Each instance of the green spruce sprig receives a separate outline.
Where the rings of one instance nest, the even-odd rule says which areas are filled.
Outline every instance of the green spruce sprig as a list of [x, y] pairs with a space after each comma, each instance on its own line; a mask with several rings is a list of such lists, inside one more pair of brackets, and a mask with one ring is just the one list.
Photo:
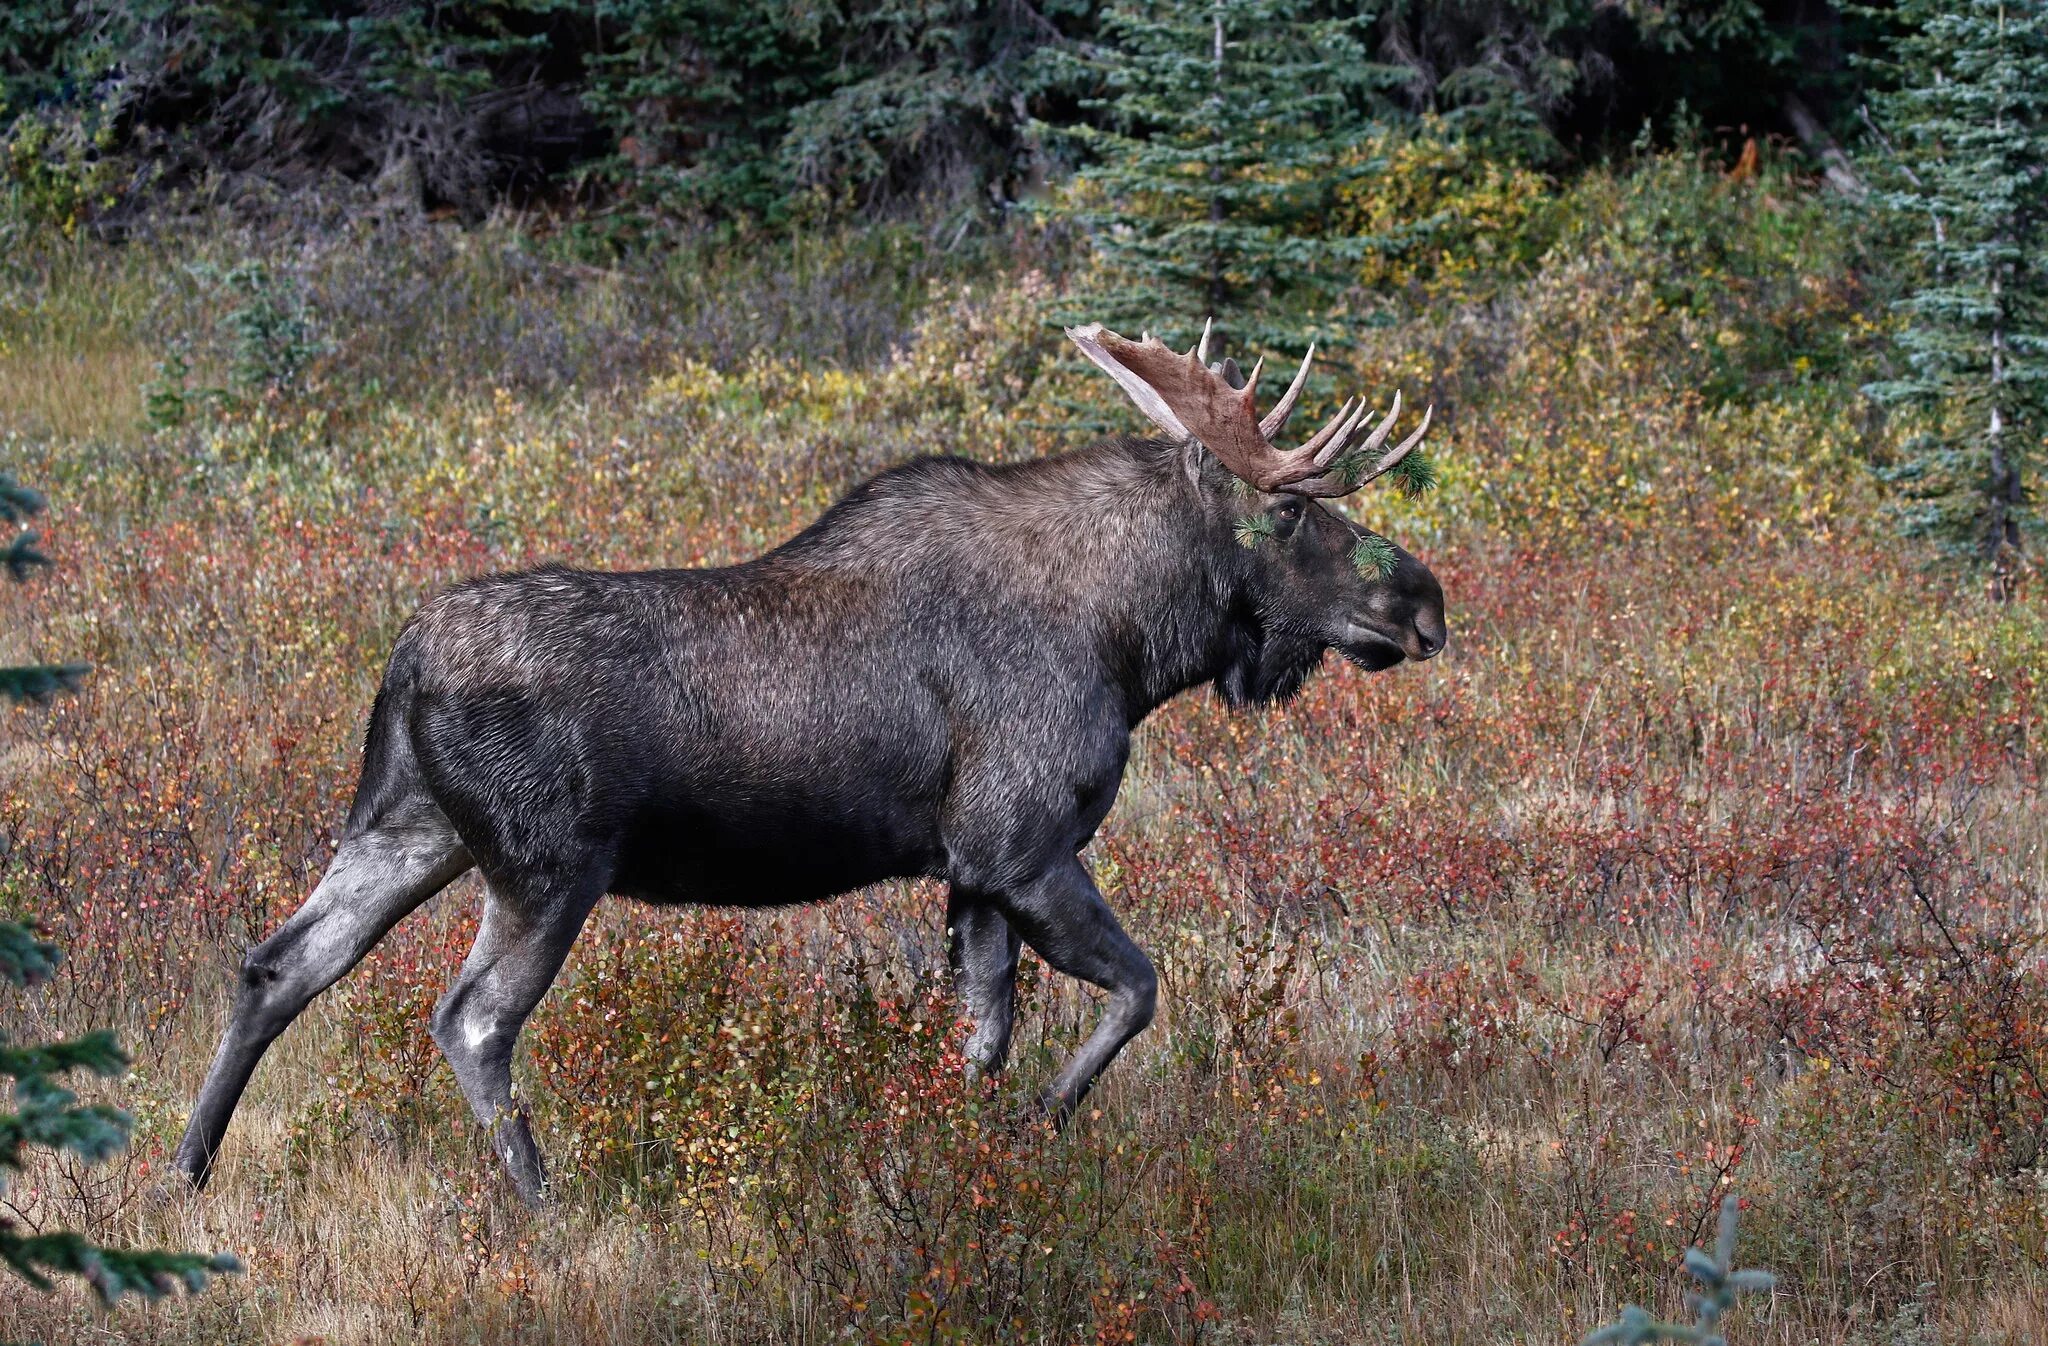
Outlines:
[[57, 945], [38, 939], [27, 927], [11, 922], [0, 922], [0, 979], [25, 988], [31, 988], [47, 980], [53, 973], [61, 955]]
[[1359, 539], [1353, 548], [1350, 560], [1359, 574], [1369, 579], [1389, 580], [1398, 568], [1399, 553], [1391, 542], [1375, 534], [1367, 534]]
[[42, 511], [46, 503], [40, 493], [17, 482], [10, 473], [0, 472], [0, 522], [19, 524]]
[[1688, 1291], [1686, 1298], [1696, 1320], [1691, 1324], [1662, 1322], [1637, 1305], [1626, 1305], [1619, 1319], [1588, 1334], [1581, 1346], [1643, 1346], [1647, 1343], [1674, 1342], [1697, 1346], [1726, 1346], [1725, 1338], [1718, 1329], [1721, 1317], [1732, 1307], [1738, 1295], [1747, 1292], [1768, 1292], [1775, 1287], [1775, 1276], [1767, 1271], [1733, 1267], [1740, 1209], [1739, 1199], [1730, 1194], [1721, 1202], [1716, 1250], [1711, 1258], [1699, 1248], [1687, 1248], [1683, 1260], [1684, 1269], [1700, 1284], [1700, 1290]]
[[[0, 552], [0, 565], [15, 582], [25, 582], [36, 569], [50, 567], [50, 559], [40, 550], [38, 534], [24, 525], [46, 507], [43, 495], [17, 482], [10, 474], [0, 472], [0, 525], [11, 525], [19, 530]], [[43, 701], [58, 691], [74, 690], [90, 667], [79, 663], [0, 667], [0, 699]]]
[[[20, 528], [45, 507], [44, 498], [37, 492], [20, 484], [10, 474], [0, 473], [0, 522]], [[52, 562], [38, 549], [38, 534], [24, 528], [11, 539], [5, 551], [0, 553], [0, 562], [16, 582], [26, 580], [34, 569], [48, 567]]]
[[1276, 528], [1271, 518], [1262, 513], [1244, 516], [1235, 523], [1234, 530], [1237, 541], [1246, 548], [1256, 547], [1260, 542], [1275, 536]]
[[[1413, 450], [1390, 469], [1388, 475], [1405, 497], [1412, 499], [1438, 487], [1440, 480], [1435, 463], [1419, 448]], [[1365, 449], [1352, 449], [1334, 459], [1330, 470], [1354, 490], [1373, 464]]]
[[78, 663], [53, 665], [15, 666], [0, 668], [0, 698], [21, 701], [43, 702], [60, 691], [76, 691], [91, 666]]
[[1434, 462], [1421, 448], [1412, 451], [1397, 464], [1390, 474], [1403, 495], [1411, 500], [1440, 486], [1440, 476]]

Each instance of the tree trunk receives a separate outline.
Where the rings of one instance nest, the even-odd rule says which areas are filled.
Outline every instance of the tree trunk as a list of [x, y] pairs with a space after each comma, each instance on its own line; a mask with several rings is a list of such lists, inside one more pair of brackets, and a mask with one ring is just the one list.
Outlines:
[[[2013, 597], [2021, 545], [2018, 515], [2024, 492], [2017, 465], [2010, 460], [2004, 441], [2004, 416], [2000, 401], [2005, 380], [2003, 315], [1994, 318], [1990, 335], [1991, 353], [1991, 405], [1987, 430], [1990, 464], [1988, 524], [1984, 549], [1992, 570], [1990, 593], [1997, 602], [2009, 602]], [[1994, 267], [1990, 287], [1995, 312], [2003, 299], [2002, 275]]]
[[[1991, 299], [1990, 362], [1990, 412], [1987, 433], [1991, 469], [1987, 558], [1991, 567], [1990, 594], [1996, 602], [2007, 603], [2014, 597], [2020, 554], [2019, 516], [2023, 493], [2018, 466], [2009, 456], [2004, 440], [2005, 348], [2005, 262], [1993, 261], [1988, 279]], [[2003, 131], [2004, 115], [2002, 109], [1993, 119], [1994, 130]], [[2018, 222], [2008, 217], [2004, 225], [2011, 228]]]
[[1210, 195], [1209, 199], [1210, 245], [1208, 264], [1208, 318], [1224, 311], [1226, 298], [1225, 260], [1221, 237], [1225, 214], [1223, 194], [1223, 168], [1220, 154], [1225, 115], [1224, 78], [1225, 45], [1224, 4], [1218, 0], [1213, 9], [1213, 71], [1211, 105], [1212, 112], [1211, 139], [1218, 152], [1212, 156], [1209, 167]]
[[1867, 189], [1850, 160], [1820, 120], [1797, 94], [1789, 94], [1781, 104], [1789, 123], [1807, 153], [1822, 166], [1824, 179], [1832, 190], [1852, 200], [1861, 200], [1867, 196]]

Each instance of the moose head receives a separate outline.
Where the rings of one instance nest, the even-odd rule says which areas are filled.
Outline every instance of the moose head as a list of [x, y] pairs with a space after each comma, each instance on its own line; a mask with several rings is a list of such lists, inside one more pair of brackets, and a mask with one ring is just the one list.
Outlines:
[[1354, 396], [1300, 446], [1284, 450], [1276, 444], [1303, 393], [1315, 353], [1312, 345], [1280, 399], [1261, 417], [1255, 401], [1263, 360], [1243, 379], [1233, 361], [1209, 362], [1210, 325], [1194, 348], [1179, 354], [1149, 335], [1135, 342], [1093, 323], [1067, 334], [1166, 436], [1189, 447], [1190, 476], [1196, 481], [1214, 536], [1245, 542], [1234, 557], [1244, 607], [1237, 652], [1216, 683], [1233, 705], [1293, 695], [1328, 648], [1373, 673], [1440, 653], [1447, 639], [1442, 589], [1428, 568], [1397, 545], [1320, 503], [1347, 495], [1395, 469], [1423, 441], [1434, 408], [1407, 437], [1380, 454], [1401, 412], [1401, 396], [1368, 432], [1368, 403]]

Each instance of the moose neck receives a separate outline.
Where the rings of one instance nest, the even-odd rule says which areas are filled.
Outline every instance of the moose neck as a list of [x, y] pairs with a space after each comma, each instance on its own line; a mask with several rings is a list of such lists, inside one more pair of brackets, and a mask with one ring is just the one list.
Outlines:
[[1092, 615], [1107, 668], [1124, 692], [1133, 726], [1166, 701], [1188, 689], [1211, 682], [1235, 705], [1290, 695], [1320, 659], [1323, 649], [1266, 632], [1249, 589], [1246, 557], [1213, 495], [1221, 486], [1221, 468], [1200, 459], [1191, 465], [1182, 446], [1149, 441], [1109, 441], [1075, 456], [1101, 454], [1127, 459], [1135, 480], [1120, 496], [1117, 526], [1094, 530], [1095, 563], [1116, 579], [1098, 588], [1098, 606]]
[[1212, 681], [1234, 703], [1263, 700], [1293, 691], [1323, 651], [1276, 640], [1260, 626], [1247, 552], [1235, 542], [1227, 473], [1199, 450], [1161, 440], [1117, 438], [1052, 458], [994, 468], [954, 457], [917, 460], [867, 481], [764, 562], [891, 573], [910, 591], [924, 591], [936, 581], [971, 586], [977, 598], [1058, 626], [1068, 646], [1090, 650], [1121, 693], [1132, 725], [1179, 692]]

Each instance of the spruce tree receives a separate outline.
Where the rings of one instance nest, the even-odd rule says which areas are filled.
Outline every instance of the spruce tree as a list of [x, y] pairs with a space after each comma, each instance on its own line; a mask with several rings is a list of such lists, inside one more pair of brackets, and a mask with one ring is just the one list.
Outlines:
[[[76, 1070], [113, 1079], [130, 1064], [111, 1033], [101, 1029], [64, 1042], [13, 1043], [0, 1031], [0, 1080], [12, 1080], [12, 1111], [0, 1109], [0, 1180], [23, 1169], [30, 1146], [74, 1154], [88, 1163], [103, 1161], [126, 1148], [133, 1122], [125, 1113], [106, 1105], [84, 1105], [58, 1080]], [[197, 1292], [212, 1274], [241, 1269], [232, 1255], [105, 1248], [70, 1230], [24, 1233], [16, 1221], [0, 1212], [0, 1263], [38, 1288], [50, 1289], [55, 1275], [80, 1276], [106, 1304], [130, 1293], [155, 1300], [178, 1286]], [[13, 580], [25, 581], [33, 570], [50, 565], [25, 521], [43, 508], [42, 497], [0, 472], [0, 519], [16, 528], [1, 556]], [[22, 990], [49, 978], [59, 961], [59, 951], [19, 922], [0, 920], [0, 983]], [[40, 700], [74, 685], [87, 669], [68, 663], [0, 667], [0, 699]]]
[[1321, 231], [1336, 190], [1358, 167], [1344, 163], [1364, 124], [1357, 108], [1394, 73], [1367, 60], [1354, 19], [1310, 19], [1298, 0], [1213, 0], [1208, 6], [1136, 0], [1110, 8], [1101, 20], [1105, 45], [1090, 56], [1055, 56], [1078, 65], [1067, 77], [1103, 91], [1082, 104], [1104, 124], [1075, 126], [1055, 134], [1086, 159], [1055, 213], [1082, 226], [1093, 240], [1097, 280], [1073, 301], [1073, 317], [1127, 330], [1149, 328], [1184, 347], [1199, 335], [1205, 318], [1215, 318], [1219, 337], [1235, 349], [1300, 350], [1311, 340], [1341, 339], [1343, 326], [1317, 310], [1344, 282], [1363, 241], [1329, 237]]
[[[98, 1030], [67, 1041], [15, 1044], [0, 1032], [0, 1079], [12, 1079], [12, 1111], [0, 1110], [0, 1177], [24, 1169], [29, 1146], [72, 1153], [88, 1163], [102, 1162], [126, 1148], [133, 1122], [124, 1112], [106, 1105], [81, 1105], [76, 1095], [58, 1082], [65, 1073], [81, 1071], [107, 1078], [120, 1077], [130, 1063], [110, 1032]], [[132, 1293], [154, 1301], [179, 1286], [197, 1292], [213, 1274], [241, 1270], [233, 1255], [107, 1248], [67, 1229], [26, 1234], [9, 1216], [0, 1213], [0, 1263], [39, 1289], [52, 1289], [54, 1275], [83, 1278], [106, 1305]], [[0, 981], [23, 989], [47, 978], [56, 968], [60, 951], [17, 922], [0, 921]]]
[[1719, 1323], [1743, 1293], [1768, 1293], [1775, 1287], [1776, 1277], [1766, 1270], [1737, 1268], [1734, 1264], [1734, 1248], [1738, 1237], [1741, 1201], [1732, 1194], [1723, 1197], [1719, 1210], [1718, 1235], [1712, 1257], [1697, 1247], [1687, 1247], [1680, 1264], [1699, 1286], [1687, 1292], [1686, 1301], [1696, 1320], [1691, 1324], [1660, 1321], [1638, 1306], [1626, 1305], [1620, 1318], [1586, 1336], [1581, 1346], [1648, 1346], [1652, 1343], [1668, 1342], [1694, 1346], [1727, 1345]]
[[1892, 45], [1891, 68], [1899, 87], [1879, 101], [1881, 134], [1896, 181], [1880, 201], [1917, 230], [1915, 287], [1900, 306], [1906, 322], [1898, 340], [1906, 372], [1867, 389], [1879, 402], [1918, 406], [1925, 419], [1888, 475], [1904, 489], [1906, 528], [1989, 564], [1993, 594], [2008, 598], [2026, 538], [2042, 524], [2035, 492], [2048, 428], [2048, 6], [2016, 0], [1908, 0], [1897, 13], [1904, 27]]
[[[50, 561], [40, 549], [38, 535], [26, 525], [45, 505], [40, 494], [19, 484], [11, 475], [0, 471], [0, 524], [13, 530], [0, 559], [12, 581], [25, 582], [37, 569], [49, 567]], [[0, 666], [0, 699], [41, 700], [58, 691], [73, 687], [86, 670], [82, 664], [39, 664], [22, 666]]]

